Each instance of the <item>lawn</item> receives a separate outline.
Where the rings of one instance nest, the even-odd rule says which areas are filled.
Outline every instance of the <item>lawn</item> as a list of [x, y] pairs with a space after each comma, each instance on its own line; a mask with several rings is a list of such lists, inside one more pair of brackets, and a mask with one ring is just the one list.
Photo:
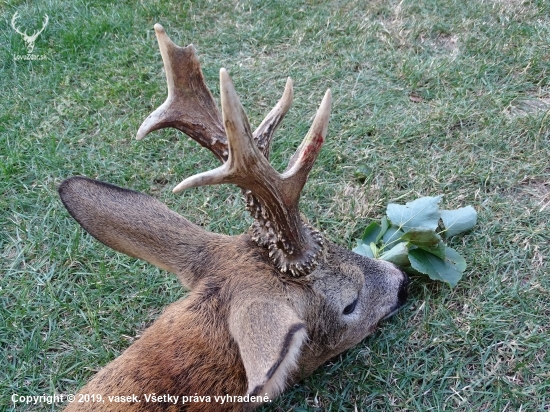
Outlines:
[[[455, 208], [471, 204], [479, 214], [476, 228], [450, 243], [469, 263], [463, 279], [455, 288], [413, 277], [408, 306], [362, 343], [318, 369], [316, 373], [261, 410], [271, 411], [550, 411], [550, 69], [550, 3], [545, 0], [450, 0], [296, 1], [284, 0], [120, 1], [6, 0], [0, 10], [0, 410], [58, 410], [60, 404], [14, 405], [10, 396], [72, 393], [140, 336], [167, 304], [185, 296], [175, 277], [148, 264], [114, 252], [87, 235], [66, 212], [55, 188], [68, 176], [84, 175], [153, 195], [184, 216], [211, 231], [228, 234], [244, 233], [250, 223], [238, 190], [233, 186], [210, 187], [174, 195], [170, 190], [185, 177], [218, 165], [212, 155], [174, 129], [159, 131], [138, 142], [133, 138], [140, 124], [166, 97], [166, 85], [152, 25], [161, 23], [175, 43], [196, 45], [208, 84], [217, 99], [219, 67], [227, 67], [254, 128], [281, 96], [287, 75], [294, 79], [295, 103], [276, 136], [271, 162], [281, 171], [304, 135], [327, 87], [334, 98], [328, 137], [300, 200], [303, 214], [330, 239], [351, 249], [366, 226], [383, 215], [387, 204], [443, 194], [442, 207]], [[21, 59], [29, 50], [10, 22], [18, 11], [17, 28], [30, 34], [40, 29], [47, 13], [49, 24], [35, 40], [32, 60]]]

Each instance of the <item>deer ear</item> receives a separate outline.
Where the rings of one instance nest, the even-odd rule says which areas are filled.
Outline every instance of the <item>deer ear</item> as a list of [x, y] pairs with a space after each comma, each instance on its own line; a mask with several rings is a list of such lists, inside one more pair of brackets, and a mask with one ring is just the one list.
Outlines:
[[257, 299], [242, 305], [238, 305], [237, 309], [232, 310], [230, 318], [230, 330], [233, 337], [237, 342], [246, 372], [248, 381], [248, 387], [247, 394], [252, 395], [266, 395], [271, 399], [283, 392], [288, 376], [297, 369], [299, 355], [302, 347], [307, 338], [306, 325], [287, 304], [267, 299], [263, 300]]
[[[87, 232], [104, 244], [115, 250], [147, 261], [161, 268], [177, 274], [181, 282], [187, 289], [191, 289], [197, 277], [201, 276], [205, 262], [212, 259], [210, 252], [203, 245], [215, 236], [206, 232], [169, 209], [162, 203], [147, 195], [83, 177], [73, 177], [63, 181], [58, 190], [62, 201], [69, 212]], [[190, 268], [184, 272], [182, 268]]]

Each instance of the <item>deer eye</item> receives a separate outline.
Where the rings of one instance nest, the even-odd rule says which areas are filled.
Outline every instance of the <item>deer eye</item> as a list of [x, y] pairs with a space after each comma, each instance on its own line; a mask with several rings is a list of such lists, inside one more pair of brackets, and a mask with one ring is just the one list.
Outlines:
[[343, 313], [344, 315], [348, 315], [352, 313], [355, 309], [358, 301], [358, 298], [356, 298], [353, 302], [344, 308]]

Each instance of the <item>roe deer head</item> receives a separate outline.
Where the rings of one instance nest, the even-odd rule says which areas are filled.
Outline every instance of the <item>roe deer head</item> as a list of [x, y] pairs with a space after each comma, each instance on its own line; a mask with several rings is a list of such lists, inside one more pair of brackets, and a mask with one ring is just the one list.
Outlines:
[[[378, 323], [402, 306], [406, 298], [407, 276], [392, 264], [360, 256], [326, 240], [321, 234], [302, 220], [298, 208], [299, 195], [326, 136], [331, 102], [330, 89], [325, 95], [310, 130], [281, 175], [268, 162], [272, 135], [292, 103], [292, 83], [289, 78], [282, 98], [253, 133], [227, 72], [220, 70], [221, 115], [205, 83], [193, 46], [177, 47], [158, 23], [155, 28], [165, 68], [168, 86], [168, 99], [145, 120], [137, 135], [138, 140], [154, 130], [170, 126], [179, 129], [213, 152], [223, 164], [216, 169], [190, 177], [178, 185], [174, 191], [205, 185], [233, 183], [242, 189], [254, 222], [248, 233], [233, 237], [210, 233], [191, 223], [150, 196], [83, 177], [69, 178], [60, 185], [59, 192], [64, 205], [83, 228], [105, 245], [131, 256], [140, 258], [177, 275], [183, 286], [191, 291], [188, 297], [172, 304], [125, 352], [98, 372], [79, 394], [102, 394], [103, 403], [71, 403], [66, 410], [197, 411], [233, 411], [250, 410], [281, 393], [286, 386], [310, 374], [324, 362], [358, 343], [374, 331]], [[111, 403], [115, 396], [125, 397], [126, 403]]]

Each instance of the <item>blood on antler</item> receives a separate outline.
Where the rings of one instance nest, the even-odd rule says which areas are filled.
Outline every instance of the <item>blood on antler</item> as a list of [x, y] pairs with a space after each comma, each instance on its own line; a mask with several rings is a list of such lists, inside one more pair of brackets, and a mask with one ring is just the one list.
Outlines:
[[285, 171], [280, 174], [270, 164], [268, 160], [273, 134], [291, 105], [293, 95], [292, 82], [288, 78], [282, 98], [253, 133], [228, 73], [224, 68], [220, 70], [221, 115], [213, 98], [204, 81], [199, 62], [192, 45], [183, 48], [176, 45], [170, 40], [161, 25], [157, 24], [155, 29], [167, 77], [168, 96], [165, 102], [146, 119], [138, 131], [136, 139], [141, 139], [150, 132], [165, 127], [174, 127], [182, 131], [205, 147], [211, 150], [224, 164], [216, 169], [189, 177], [174, 188], [174, 193], [193, 187], [225, 183], [235, 184], [242, 189], [246, 197], [246, 206], [255, 221], [251, 229], [251, 236], [260, 245], [269, 249], [269, 256], [280, 271], [296, 276], [308, 275], [317, 264], [323, 245], [323, 239], [320, 233], [302, 221], [298, 206], [300, 194], [326, 136], [331, 103], [331, 91], [327, 90], [310, 129], [300, 146], [291, 158]]

